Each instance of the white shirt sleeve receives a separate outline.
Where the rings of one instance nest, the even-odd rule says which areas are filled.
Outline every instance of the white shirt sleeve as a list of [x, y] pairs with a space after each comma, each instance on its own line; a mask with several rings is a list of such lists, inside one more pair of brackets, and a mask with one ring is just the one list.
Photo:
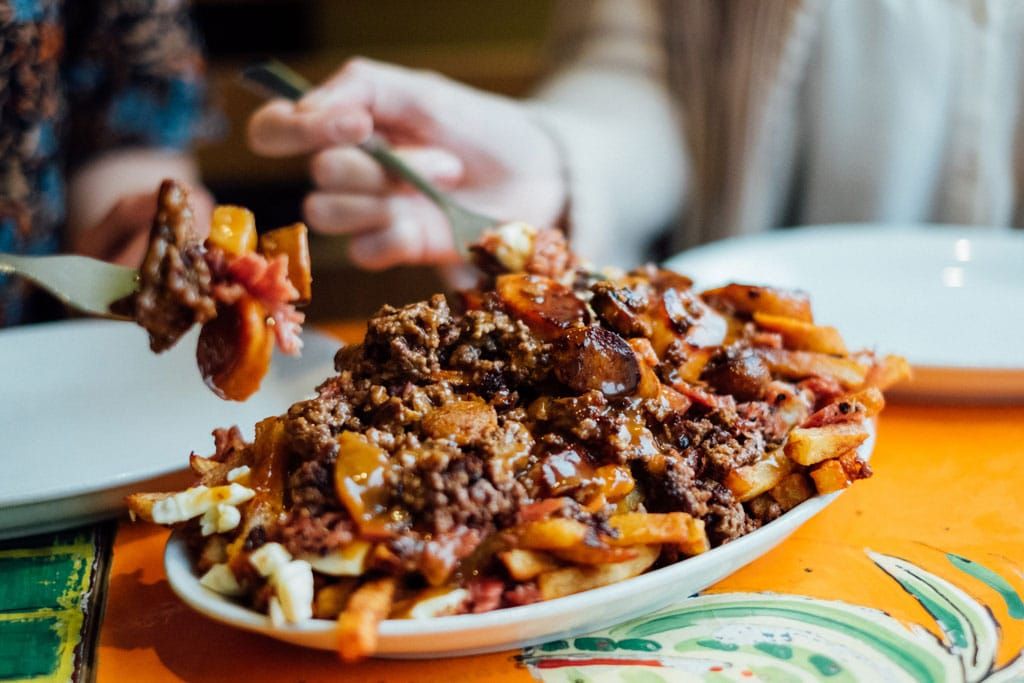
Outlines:
[[633, 266], [644, 258], [646, 248], [662, 229], [671, 226], [681, 207], [684, 195], [687, 163], [679, 122], [665, 83], [665, 62], [660, 17], [654, 0], [596, 0], [588, 17], [582, 43], [572, 61], [545, 83], [529, 105], [562, 147], [570, 189], [570, 220], [572, 240], [577, 253], [599, 265]]

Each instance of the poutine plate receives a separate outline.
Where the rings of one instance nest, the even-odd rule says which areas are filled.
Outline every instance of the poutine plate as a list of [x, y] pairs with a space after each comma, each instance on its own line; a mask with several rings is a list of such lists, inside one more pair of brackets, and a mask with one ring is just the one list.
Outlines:
[[[811, 498], [760, 529], [704, 553], [624, 581], [561, 598], [482, 613], [419, 619], [391, 619], [380, 622], [378, 646], [374, 656], [388, 658], [433, 658], [463, 656], [528, 646], [600, 629], [678, 602], [717, 582], [770, 551], [794, 531], [833, 502], [839, 493]], [[250, 609], [200, 585], [182, 535], [177, 532], [171, 535], [165, 550], [164, 567], [172, 590], [189, 606], [208, 617], [231, 626], [301, 646], [325, 650], [336, 650], [336, 621], [314, 619], [296, 625], [274, 626], [268, 616]], [[857, 451], [867, 460], [875, 444], [875, 424], [868, 421], [869, 437]]]

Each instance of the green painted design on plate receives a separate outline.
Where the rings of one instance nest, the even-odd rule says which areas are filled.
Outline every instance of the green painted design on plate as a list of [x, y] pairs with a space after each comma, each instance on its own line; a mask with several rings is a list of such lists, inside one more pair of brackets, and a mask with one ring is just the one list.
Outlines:
[[655, 652], [661, 649], [661, 645], [653, 640], [632, 638], [617, 641], [617, 648], [624, 650], [646, 652]]
[[567, 640], [555, 640], [542, 644], [538, 648], [545, 652], [549, 652], [568, 649], [570, 646]]
[[958, 569], [981, 581], [1000, 594], [1005, 603], [1010, 617], [1017, 620], [1024, 620], [1024, 602], [1019, 594], [1003, 577], [987, 567], [971, 560], [951, 553], [947, 553], [947, 559]]
[[[726, 642], [713, 639], [704, 639], [696, 642], [698, 646], [710, 649], [724, 651], [734, 651], [740, 648], [738, 644]], [[689, 644], [684, 641], [676, 645], [676, 650], [682, 650], [685, 645], [685, 649], [689, 649]]]
[[679, 609], [629, 627], [627, 633], [632, 636], [649, 636], [668, 631], [692, 627], [712, 615], [717, 621], [755, 617], [771, 617], [799, 622], [827, 631], [835, 631], [865, 642], [916, 679], [922, 681], [943, 681], [944, 669], [930, 654], [923, 651], [913, 642], [884, 631], [869, 619], [838, 610], [827, 602], [807, 602], [797, 606], [776, 598], [767, 597], [762, 599], [751, 599], [735, 605], [715, 605], [711, 611]]
[[581, 637], [575, 639], [573, 644], [576, 649], [584, 651], [610, 652], [616, 650], [616, 643], [613, 639], [597, 637]]
[[808, 659], [809, 663], [823, 676], [831, 677], [837, 675], [842, 671], [842, 666], [827, 656], [819, 654], [813, 654]]
[[774, 643], [764, 642], [754, 643], [754, 648], [769, 655], [778, 659], [791, 659], [793, 655], [793, 650], [790, 646]]

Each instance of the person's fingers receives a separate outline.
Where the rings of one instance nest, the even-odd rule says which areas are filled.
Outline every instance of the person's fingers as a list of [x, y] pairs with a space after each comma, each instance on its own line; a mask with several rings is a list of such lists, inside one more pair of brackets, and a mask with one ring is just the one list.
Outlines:
[[[311, 159], [310, 168], [313, 181], [319, 189], [343, 192], [383, 194], [394, 187], [395, 182], [378, 163], [359, 149], [348, 147], [337, 147], [322, 151]], [[443, 187], [456, 187], [463, 177], [464, 167], [459, 157], [443, 149], [430, 147], [397, 148], [395, 152], [411, 167], [426, 178]]]
[[454, 249], [451, 233], [445, 216], [428, 200], [420, 196], [397, 196], [388, 199], [391, 221], [385, 229], [353, 237], [349, 245], [349, 255], [354, 264], [367, 269], [378, 270], [401, 264], [432, 264], [451, 263], [460, 260]]
[[110, 260], [115, 263], [131, 267], [137, 267], [141, 264], [148, 246], [149, 236], [147, 232], [138, 232], [121, 246], [115, 253], [111, 254]]
[[436, 122], [432, 112], [448, 109], [443, 93], [454, 86], [435, 74], [417, 71], [358, 58], [349, 61], [333, 76], [295, 103], [277, 99], [260, 109], [250, 118], [248, 130], [249, 144], [256, 153], [271, 156], [281, 156], [307, 153], [333, 145], [358, 143], [365, 139], [378, 123], [383, 128], [395, 127], [414, 132], [417, 139], [423, 132], [429, 132]]
[[193, 225], [196, 233], [201, 240], [205, 240], [209, 235], [212, 216], [215, 204], [212, 196], [204, 187], [190, 187], [190, 203], [194, 218]]
[[307, 196], [303, 204], [303, 213], [308, 224], [316, 230], [327, 233], [338, 234], [362, 232], [386, 226], [391, 220], [388, 203], [385, 199], [371, 195], [361, 194], [345, 194], [322, 192], [314, 192]]
[[248, 144], [254, 152], [265, 156], [276, 157], [308, 153], [328, 146], [357, 143], [369, 136], [373, 129], [373, 121], [365, 106], [347, 102], [337, 102], [321, 108], [301, 108], [298, 104], [282, 100], [275, 100], [260, 108], [250, 119], [248, 126]]
[[72, 250], [82, 255], [105, 260], [113, 258], [122, 251], [138, 231], [146, 235], [156, 210], [155, 193], [141, 193], [121, 198], [100, 222], [72, 238]]
[[314, 183], [319, 190], [371, 194], [383, 194], [389, 189], [389, 179], [381, 166], [361, 150], [353, 147], [333, 147], [315, 154], [310, 161], [310, 174]]

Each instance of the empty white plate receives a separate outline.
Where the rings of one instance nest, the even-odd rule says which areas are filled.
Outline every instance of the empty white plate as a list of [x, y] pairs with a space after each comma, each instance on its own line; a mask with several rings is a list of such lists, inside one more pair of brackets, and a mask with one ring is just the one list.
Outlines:
[[79, 525], [119, 513], [125, 494], [138, 489], [153, 490], [182, 483], [189, 452], [213, 453], [212, 428], [237, 424], [249, 438], [257, 420], [284, 412], [291, 404], [313, 394], [314, 388], [331, 374], [333, 354], [340, 344], [330, 338], [308, 331], [304, 333], [305, 346], [301, 359], [276, 355], [260, 390], [245, 403], [226, 402], [216, 397], [202, 382], [195, 360], [196, 331], [163, 355], [150, 352], [145, 331], [133, 324], [94, 320], [44, 324], [0, 332], [0, 517], [0, 539]]
[[810, 293], [817, 321], [838, 327], [851, 348], [870, 348], [906, 356], [915, 369], [913, 381], [893, 388], [893, 393], [924, 398], [981, 401], [1007, 401], [1024, 399], [1024, 249], [1024, 231], [998, 228], [920, 225], [837, 225], [774, 231], [756, 236], [726, 240], [690, 250], [668, 260], [667, 266], [692, 277], [699, 289], [737, 281], [803, 289]]
[[[618, 583], [553, 600], [483, 613], [420, 619], [386, 620], [380, 624], [377, 656], [393, 658], [431, 658], [460, 656], [527, 646], [600, 629], [675, 603], [721, 580], [771, 550], [840, 495], [836, 493], [810, 499], [756, 531], [700, 555]], [[275, 627], [267, 616], [240, 605], [200, 585], [182, 536], [175, 532], [166, 546], [164, 564], [170, 587], [189, 606], [216, 621], [302, 646], [326, 650], [336, 649], [336, 621], [314, 619], [300, 624]], [[875, 425], [869, 424], [870, 436], [858, 450], [862, 457], [869, 458], [875, 443]]]

